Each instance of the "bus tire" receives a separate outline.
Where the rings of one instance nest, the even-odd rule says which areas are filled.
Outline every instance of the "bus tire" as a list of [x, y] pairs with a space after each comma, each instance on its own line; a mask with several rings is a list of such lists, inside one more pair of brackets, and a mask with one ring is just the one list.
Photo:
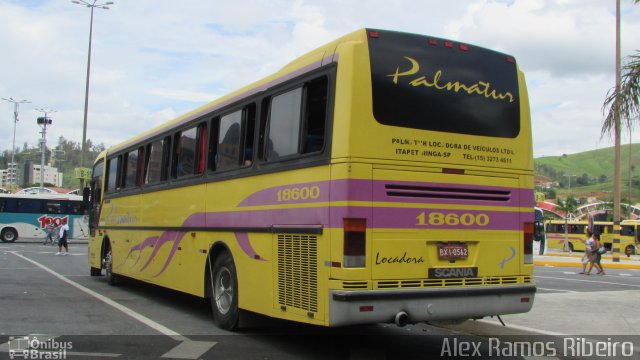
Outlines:
[[4, 242], [11, 243], [17, 240], [18, 239], [18, 235], [17, 231], [13, 228], [6, 228], [4, 229], [3, 229], [0, 235], [0, 239]]
[[227, 330], [235, 330], [238, 325], [239, 316], [238, 299], [238, 285], [236, 268], [231, 255], [227, 252], [222, 252], [215, 260], [212, 267], [211, 286], [211, 304], [214, 321], [220, 328]]
[[628, 255], [636, 255], [637, 252], [635, 247], [632, 245], [628, 245], [625, 250], [625, 254]]
[[574, 252], [574, 247], [572, 243], [570, 241], [568, 245], [569, 251], [570, 252]]
[[90, 275], [93, 276], [101, 276], [101, 268], [90, 267]]
[[113, 258], [112, 251], [110, 245], [109, 245], [106, 250], [105, 256], [103, 260], [103, 262], [105, 270], [105, 276], [108, 284], [113, 286], [117, 285], [117, 277], [118, 276], [113, 273]]

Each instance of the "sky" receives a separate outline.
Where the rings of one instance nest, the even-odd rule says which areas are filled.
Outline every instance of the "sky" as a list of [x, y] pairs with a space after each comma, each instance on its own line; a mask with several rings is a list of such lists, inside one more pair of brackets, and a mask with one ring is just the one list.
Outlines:
[[[109, 9], [95, 9], [94, 16], [87, 137], [95, 144], [114, 145], [274, 72], [295, 58], [343, 35], [364, 27], [418, 33], [477, 45], [514, 55], [526, 77], [531, 111], [535, 157], [569, 154], [613, 146], [612, 136], [600, 136], [604, 116], [601, 108], [608, 92], [615, 84], [615, 0], [239, 0], [235, 1], [209, 0], [115, 0]], [[47, 129], [47, 144], [55, 146], [60, 136], [80, 144], [82, 137], [90, 16], [90, 9], [67, 0], [0, 0], [0, 97], [31, 101], [21, 105], [15, 135], [16, 147], [37, 146], [41, 130], [35, 120], [44, 114], [36, 109], [55, 110], [48, 115], [54, 123]], [[621, 0], [622, 57], [629, 56], [640, 49], [640, 7], [631, 0]], [[14, 104], [0, 100], [0, 150], [11, 150], [14, 125]], [[640, 129], [623, 132], [622, 143], [640, 142]]]

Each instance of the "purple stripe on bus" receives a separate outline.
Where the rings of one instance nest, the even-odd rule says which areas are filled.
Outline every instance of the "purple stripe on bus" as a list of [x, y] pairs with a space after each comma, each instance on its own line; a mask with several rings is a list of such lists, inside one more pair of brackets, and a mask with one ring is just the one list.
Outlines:
[[[449, 204], [483, 205], [490, 206], [534, 206], [534, 195], [532, 189], [438, 183], [389, 181], [375, 180], [339, 180], [292, 184], [265, 189], [252, 194], [239, 203], [239, 207], [251, 206], [324, 202], [328, 201], [327, 191], [329, 190], [331, 201], [362, 201]], [[385, 187], [391, 185], [401, 190], [390, 190]], [[389, 191], [394, 192], [390, 197]]]
[[[244, 98], [249, 97], [253, 95], [285, 82], [293, 78], [318, 68], [332, 62], [337, 62], [338, 58], [331, 55], [312, 63], [292, 72], [275, 79], [269, 82], [239, 94], [231, 98], [219, 103], [205, 108], [198, 112], [184, 118], [170, 126], [160, 128], [135, 142], [145, 141], [154, 137], [166, 131], [171, 128], [177, 127], [182, 125], [209, 113], [217, 110]], [[131, 145], [133, 143], [127, 142], [120, 145], [115, 146], [108, 152], [112, 153], [123, 149]]]
[[262, 261], [266, 261], [266, 259], [256, 253], [250, 242], [249, 237], [247, 233], [235, 233], [236, 240], [244, 253], [253, 259], [257, 259]]
[[[320, 207], [315, 208], [281, 209], [211, 213], [206, 213], [206, 226], [211, 228], [224, 227], [246, 227], [267, 228], [277, 225], [311, 225], [318, 224], [325, 227], [336, 228], [343, 227], [343, 218], [362, 218], [367, 219], [367, 227], [374, 229], [379, 228], [394, 229], [475, 229], [498, 230], [522, 230], [523, 222], [533, 220], [533, 216], [515, 211], [496, 211], [466, 210], [406, 208], [366, 207]], [[431, 213], [436, 213], [435, 218], [429, 218]], [[424, 221], [418, 218], [424, 212]]]

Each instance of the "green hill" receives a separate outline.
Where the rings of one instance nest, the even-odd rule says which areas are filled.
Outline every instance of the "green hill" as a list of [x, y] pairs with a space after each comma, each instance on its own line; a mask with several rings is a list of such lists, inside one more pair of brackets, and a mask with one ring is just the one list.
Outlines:
[[[563, 198], [570, 194], [578, 198], [594, 196], [602, 200], [612, 200], [614, 168], [614, 149], [612, 147], [573, 154], [535, 158], [535, 165], [536, 177], [543, 177], [553, 181], [557, 181], [560, 185], [556, 190], [557, 195]], [[621, 145], [621, 176], [622, 182], [621, 186], [622, 198], [625, 203], [631, 197], [631, 203], [640, 202], [640, 144]], [[631, 194], [629, 194], [629, 174], [631, 174]]]

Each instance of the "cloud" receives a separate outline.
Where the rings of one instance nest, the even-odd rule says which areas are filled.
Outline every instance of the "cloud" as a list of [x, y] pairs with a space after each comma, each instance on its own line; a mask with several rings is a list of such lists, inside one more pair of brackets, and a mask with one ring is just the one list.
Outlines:
[[[260, 0], [230, 2], [187, 0], [177, 2], [137, 1], [116, 1], [110, 10], [96, 9], [94, 14], [88, 137], [95, 143], [115, 144], [270, 74], [297, 57], [342, 35], [363, 27], [370, 27], [426, 34], [475, 44], [513, 54], [527, 78], [532, 109], [534, 151], [537, 156], [576, 152], [610, 144], [610, 140], [599, 141], [602, 103], [606, 92], [613, 86], [615, 3], [598, 0], [530, 0], [416, 1], [406, 0], [386, 1], [328, 0], [320, 2], [308, 0]], [[89, 9], [66, 1], [52, 0], [10, 1], [0, 0], [0, 42], [4, 47], [0, 60], [0, 97], [28, 98], [33, 103], [21, 108], [21, 120], [16, 131], [16, 143], [36, 145], [40, 130], [34, 122], [39, 113], [32, 109], [45, 107], [57, 110], [48, 138], [51, 146], [60, 135], [79, 143], [82, 135], [89, 20]], [[623, 54], [630, 54], [639, 44], [632, 34], [640, 33], [640, 6], [622, 0]], [[3, 101], [0, 105], [0, 149], [10, 149], [13, 126], [13, 105]]]

